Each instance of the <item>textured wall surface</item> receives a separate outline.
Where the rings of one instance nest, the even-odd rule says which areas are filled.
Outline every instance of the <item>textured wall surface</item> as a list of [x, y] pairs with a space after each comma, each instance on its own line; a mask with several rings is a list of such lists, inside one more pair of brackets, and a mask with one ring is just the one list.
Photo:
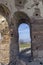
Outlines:
[[[0, 62], [4, 64], [12, 64], [10, 65], [14, 64], [14, 65], [18, 64], [19, 65], [18, 62], [19, 64], [18, 57], [19, 51], [18, 36], [18, 28], [20, 24], [24, 22], [25, 20], [25, 23], [30, 24], [31, 30], [31, 34], [32, 44], [31, 42], [32, 46], [32, 47], [31, 51], [32, 49], [33, 58], [42, 57], [43, 57], [43, 6], [41, 0], [40, 2], [39, 0], [39, 5], [37, 5], [38, 2], [34, 3], [33, 0], [28, 1], [30, 0], [0, 0], [0, 23], [1, 21], [0, 26], [0, 32], [3, 38], [1, 42], [0, 43]], [[5, 17], [4, 18], [2, 21], [1, 17]], [[7, 25], [4, 23], [6, 20], [7, 24]], [[23, 22], [21, 22], [22, 20]], [[21, 64], [21, 61], [20, 62]]]
[[[43, 57], [43, 19], [37, 19], [37, 20], [34, 20], [34, 24], [32, 25], [32, 35], [33, 37], [32, 37], [33, 39], [32, 39], [33, 56], [37, 57], [38, 58], [40, 56], [40, 57]], [[42, 53], [41, 53], [42, 50]], [[40, 53], [40, 54], [39, 54]], [[42, 55], [41, 55], [42, 54]]]
[[9, 63], [9, 59], [10, 53], [9, 55], [10, 47], [10, 38], [9, 31], [8, 24], [6, 20], [3, 16], [0, 15], [0, 32], [1, 36], [0, 43], [0, 62], [4, 64], [8, 64]]

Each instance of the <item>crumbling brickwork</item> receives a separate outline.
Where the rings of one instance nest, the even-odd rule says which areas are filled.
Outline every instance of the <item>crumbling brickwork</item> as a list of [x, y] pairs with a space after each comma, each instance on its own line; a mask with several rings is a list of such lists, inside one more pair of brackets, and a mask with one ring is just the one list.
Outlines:
[[[13, 65], [11, 64], [17, 65], [15, 64], [20, 65], [18, 64], [19, 60], [18, 62], [19, 56], [18, 57], [19, 52], [19, 48], [18, 37], [19, 36], [18, 33], [18, 28], [21, 23], [25, 23], [30, 24], [31, 32], [31, 45], [32, 57], [34, 58], [43, 57], [43, 14], [42, 3], [40, 2], [39, 1], [40, 5], [39, 3], [39, 8], [38, 8], [38, 4], [34, 3], [33, 0], [29, 1], [30, 0], [25, 0], [25, 3], [24, 0], [20, 1], [22, 0], [15, 0], [17, 1], [13, 0], [0, 0], [0, 17], [1, 15], [0, 19], [0, 23], [1, 21], [0, 26], [0, 32], [3, 38], [0, 44], [0, 63], [5, 64], [9, 64]], [[4, 24], [6, 25], [3, 24], [6, 20], [7, 24], [8, 25]], [[1, 19], [1, 17], [4, 17], [4, 20]], [[32, 4], [32, 8], [31, 6]], [[37, 7], [35, 7], [36, 5]]]

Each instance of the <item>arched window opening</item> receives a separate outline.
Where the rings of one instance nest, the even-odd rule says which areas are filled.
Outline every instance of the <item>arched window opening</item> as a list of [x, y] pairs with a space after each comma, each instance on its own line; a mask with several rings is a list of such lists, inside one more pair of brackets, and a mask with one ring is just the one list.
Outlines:
[[[23, 24], [20, 24], [18, 29], [19, 37], [19, 52], [25, 53], [26, 54], [31, 53], [31, 41], [30, 28], [30, 23], [29, 25], [25, 23], [21, 23]], [[30, 50], [29, 51], [29, 49], [30, 49]]]

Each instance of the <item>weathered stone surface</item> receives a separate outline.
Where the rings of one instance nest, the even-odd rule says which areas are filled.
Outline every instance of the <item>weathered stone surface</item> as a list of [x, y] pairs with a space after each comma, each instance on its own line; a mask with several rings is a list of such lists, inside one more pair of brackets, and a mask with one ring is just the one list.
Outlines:
[[[41, 56], [42, 58], [43, 56], [43, 50], [42, 52], [43, 48], [43, 17], [42, 19], [43, 15], [43, 7], [41, 1], [39, 1], [39, 5], [38, 6], [40, 11], [36, 12], [36, 9], [34, 12], [34, 6], [38, 5], [37, 4], [36, 2], [36, 4], [32, 1], [34, 0], [29, 0], [31, 1], [27, 0], [27, 2], [25, 1], [24, 3], [24, 0], [15, 0], [17, 1], [13, 0], [0, 0], [0, 32], [2, 36], [2, 39], [0, 43], [0, 62], [2, 62], [4, 64], [12, 64], [10, 65], [16, 64], [17, 61], [17, 65], [23, 65], [26, 63], [22, 63], [22, 61], [19, 62], [17, 59], [18, 58], [19, 50], [19, 45], [18, 40], [19, 36], [18, 33], [18, 28], [21, 23], [28, 23], [26, 24], [30, 25], [31, 31], [31, 38], [32, 42], [31, 40], [32, 44], [31, 42], [32, 46], [32, 50], [31, 48], [33, 54], [32, 56], [34, 57], [32, 58], [36, 58]], [[37, 54], [38, 51], [38, 56]]]
[[[3, 16], [0, 15], [0, 33], [1, 33], [1, 37], [3, 38], [0, 40], [0, 62], [4, 64], [8, 64], [9, 63], [9, 57], [10, 57], [9, 51], [10, 52], [10, 49], [9, 48], [10, 48], [10, 35], [9, 34], [8, 24], [5, 18]], [[4, 20], [4, 21], [3, 20]], [[3, 21], [3, 22], [2, 21]]]

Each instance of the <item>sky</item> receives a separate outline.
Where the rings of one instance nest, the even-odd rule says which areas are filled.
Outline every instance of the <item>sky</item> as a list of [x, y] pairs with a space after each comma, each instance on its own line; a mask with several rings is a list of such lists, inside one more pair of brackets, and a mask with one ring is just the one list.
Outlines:
[[30, 32], [30, 28], [29, 25], [28, 25], [24, 23], [20, 24], [20, 25], [18, 29], [19, 36], [19, 40], [21, 40], [25, 42], [31, 42]]

